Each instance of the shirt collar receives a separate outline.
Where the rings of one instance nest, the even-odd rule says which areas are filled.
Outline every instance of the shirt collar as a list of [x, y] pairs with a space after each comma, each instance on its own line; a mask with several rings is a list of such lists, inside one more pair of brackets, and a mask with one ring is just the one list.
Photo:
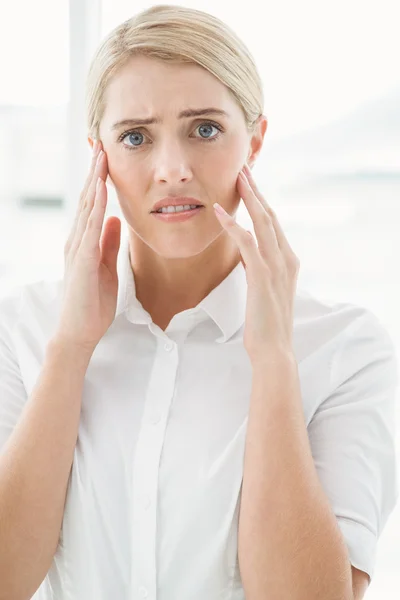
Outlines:
[[[209, 318], [213, 320], [223, 334], [214, 341], [224, 343], [230, 338], [243, 326], [245, 321], [247, 294], [247, 283], [245, 269], [241, 261], [216, 288], [215, 288], [195, 307], [184, 312], [193, 320], [200, 322]], [[127, 234], [121, 241], [117, 264], [119, 283], [116, 317], [123, 314], [133, 323], [140, 324], [151, 324], [151, 318], [149, 314], [143, 307], [136, 297], [134, 276], [131, 268], [129, 250], [129, 238]]]

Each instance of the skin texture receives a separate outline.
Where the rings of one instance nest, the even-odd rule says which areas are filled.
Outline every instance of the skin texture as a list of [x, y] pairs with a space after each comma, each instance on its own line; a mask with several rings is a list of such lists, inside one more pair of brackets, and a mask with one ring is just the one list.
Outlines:
[[354, 600], [361, 600], [363, 599], [368, 588], [370, 583], [370, 578], [368, 574], [352, 566], [352, 580]]
[[[262, 114], [253, 133], [248, 132], [242, 110], [226, 86], [202, 67], [191, 64], [170, 64], [150, 57], [134, 56], [112, 79], [105, 93], [105, 108], [100, 127], [100, 139], [108, 161], [109, 181], [115, 188], [121, 210], [128, 226], [131, 264], [135, 279], [137, 297], [156, 323], [164, 329], [174, 314], [195, 306], [217, 286], [240, 261], [240, 250], [218, 221], [212, 205], [218, 201], [230, 215], [235, 216], [241, 200], [237, 190], [238, 174], [246, 162], [252, 166], [261, 150], [268, 120]], [[206, 206], [200, 215], [180, 223], [164, 223], [150, 214], [154, 203], [168, 195], [194, 197]], [[178, 113], [183, 110], [210, 107], [226, 110], [229, 116], [213, 114], [178, 119]], [[149, 118], [155, 116], [161, 119], [160, 124], [142, 125], [124, 125], [113, 131], [113, 123], [130, 118]], [[211, 120], [222, 127], [222, 132], [206, 122]], [[117, 140], [125, 132], [125, 139]]]

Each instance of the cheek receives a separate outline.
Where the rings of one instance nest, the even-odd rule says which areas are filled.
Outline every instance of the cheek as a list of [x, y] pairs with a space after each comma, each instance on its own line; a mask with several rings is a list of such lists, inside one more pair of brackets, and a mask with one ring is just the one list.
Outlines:
[[207, 172], [203, 172], [206, 179], [212, 187], [230, 195], [234, 195], [237, 182], [238, 174], [242, 168], [244, 162], [243, 155], [244, 157], [243, 149], [236, 150], [231, 147], [226, 152], [222, 152], [214, 155], [213, 160], [208, 163]]
[[129, 157], [125, 158], [118, 157], [113, 159], [109, 157], [109, 173], [116, 189], [123, 192], [127, 189], [132, 189], [132, 185], [137, 189], [143, 177], [143, 171], [130, 160]]
[[229, 139], [225, 139], [223, 144], [218, 147], [218, 151], [212, 152], [212, 157], [210, 157], [212, 161], [212, 170], [218, 172], [221, 179], [224, 179], [229, 181], [236, 180], [238, 174], [242, 168], [247, 156], [247, 148], [244, 140], [239, 136], [230, 136]]

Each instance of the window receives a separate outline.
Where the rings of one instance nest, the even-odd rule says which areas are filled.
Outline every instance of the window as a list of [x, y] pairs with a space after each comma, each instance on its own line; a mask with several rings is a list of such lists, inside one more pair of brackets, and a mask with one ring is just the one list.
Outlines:
[[68, 61], [68, 0], [59, 0], [56, 4], [50, 0], [38, 0], [33, 3], [28, 0], [17, 0], [11, 3], [3, 3], [0, 7], [0, 59], [2, 84], [0, 91], [0, 293], [5, 292], [8, 287], [20, 282], [42, 278], [44, 272], [51, 275], [60, 263], [53, 250], [59, 249], [59, 232], [62, 227], [65, 206], [66, 122], [69, 94]]

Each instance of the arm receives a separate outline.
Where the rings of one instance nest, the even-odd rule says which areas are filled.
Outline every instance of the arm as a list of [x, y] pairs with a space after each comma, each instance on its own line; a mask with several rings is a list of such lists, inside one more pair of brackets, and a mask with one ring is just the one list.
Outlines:
[[91, 356], [88, 352], [69, 346], [54, 338], [47, 347], [44, 364], [37, 382], [19, 420], [0, 455], [0, 600], [25, 600], [33, 595], [42, 582], [49, 568], [57, 547], [62, 522], [67, 486], [77, 438], [84, 378]]
[[254, 370], [245, 453], [243, 484], [238, 538], [240, 570], [247, 600], [353, 600], [351, 569], [347, 548], [327, 498], [319, 482], [313, 461], [302, 410], [297, 365], [294, 358], [288, 355], [266, 364], [264, 368]]
[[367, 590], [370, 583], [370, 578], [368, 574], [352, 566], [352, 580], [353, 592], [354, 600], [363, 600], [365, 594]]
[[[246, 272], [248, 290], [243, 341], [253, 367], [254, 375], [248, 422], [238, 537], [239, 564], [247, 600], [312, 600], [323, 596], [325, 600], [359, 600], [367, 587], [369, 574], [373, 572], [377, 540], [397, 500], [395, 434], [395, 393], [398, 383], [398, 367], [393, 342], [376, 318], [363, 308], [349, 330], [329, 374], [332, 391], [305, 428], [297, 366], [293, 351], [294, 300], [300, 263], [287, 240], [276, 214], [257, 187], [248, 164], [238, 175], [238, 189], [254, 223], [256, 237], [236, 223], [233, 217], [214, 205], [227, 232], [238, 245]], [[365, 566], [364, 572], [351, 567], [350, 561]], [[261, 135], [265, 134], [266, 122], [262, 121]]]

